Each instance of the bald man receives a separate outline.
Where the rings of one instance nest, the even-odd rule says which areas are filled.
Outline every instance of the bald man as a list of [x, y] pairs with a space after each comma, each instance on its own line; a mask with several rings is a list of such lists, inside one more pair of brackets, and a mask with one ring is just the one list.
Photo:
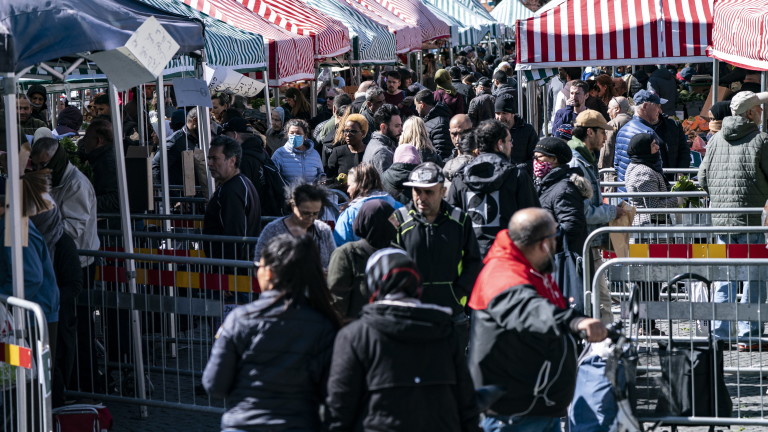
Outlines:
[[557, 223], [548, 211], [536, 208], [526, 208], [515, 213], [506, 229], [499, 232], [487, 258], [485, 266], [477, 279], [469, 302], [472, 312], [469, 360], [470, 371], [476, 388], [487, 385], [501, 385], [511, 390], [490, 406], [481, 425], [485, 431], [497, 430], [492, 426], [502, 424], [512, 430], [560, 431], [560, 417], [565, 416], [575, 388], [577, 367], [576, 334], [584, 332], [588, 341], [599, 342], [607, 337], [607, 329], [599, 320], [582, 316], [568, 306], [551, 274], [557, 242]]
[[443, 168], [443, 173], [446, 178], [446, 187], [447, 189], [455, 174], [474, 158], [476, 151], [476, 145], [474, 140], [466, 140], [462, 149], [462, 139], [467, 133], [471, 133], [472, 123], [469, 116], [465, 114], [457, 114], [452, 117], [449, 123], [449, 133], [454, 147], [451, 158], [447, 160]]

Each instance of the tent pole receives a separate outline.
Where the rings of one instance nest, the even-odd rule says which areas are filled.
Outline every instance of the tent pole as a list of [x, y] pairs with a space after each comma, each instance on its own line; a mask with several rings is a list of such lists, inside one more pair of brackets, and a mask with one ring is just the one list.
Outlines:
[[406, 66], [408, 69], [412, 69], [411, 64], [412, 64], [411, 59], [412, 52], [410, 52], [406, 54]]
[[275, 102], [276, 106], [280, 106], [280, 88], [279, 86], [274, 88], [274, 94]]
[[[165, 103], [164, 78], [162, 72], [158, 77], [156, 83], [156, 91], [158, 104], [156, 108], [157, 116], [157, 132], [159, 144], [158, 146], [161, 153], [161, 162], [160, 166], [162, 205], [162, 209], [161, 214], [170, 215], [170, 204], [168, 178], [167, 158], [165, 116]], [[171, 314], [168, 318], [169, 329], [171, 337], [175, 340], [177, 336], [176, 321], [175, 314]], [[171, 229], [170, 219], [163, 220], [163, 232], [170, 233]], [[174, 359], [177, 355], [177, 345], [175, 342], [170, 345], [170, 352]], [[168, 296], [175, 297], [175, 287], [168, 287]], [[166, 265], [166, 270], [172, 270], [171, 265]], [[144, 119], [143, 112], [140, 118]], [[166, 241], [170, 242], [170, 238]]]
[[[766, 92], [768, 89], [768, 74], [764, 70], [761, 74], [761, 92]], [[762, 113], [761, 123], [762, 127], [762, 132], [768, 131], [768, 112], [764, 109]]]
[[57, 108], [56, 99], [54, 95], [48, 92], [48, 100], [47, 102], [50, 110], [49, 115], [49, 119], [51, 123], [51, 129], [55, 129], [57, 125]]
[[318, 88], [318, 83], [319, 67], [316, 62], [314, 70], [314, 80], [310, 83], [311, 115], [314, 118], [317, 114], [318, 94], [317, 96]]
[[271, 112], [272, 112], [271, 107], [269, 87], [268, 78], [267, 76], [268, 72], [266, 69], [263, 73], [264, 82], [265, 86], [263, 92], [264, 90], [264, 95], [266, 107], [267, 129], [272, 127]]
[[517, 102], [518, 106], [517, 112], [522, 116], [524, 108], [523, 97], [523, 71], [521, 70], [516, 71], [517, 75], [517, 92], [518, 98]]
[[720, 76], [719, 71], [719, 62], [717, 59], [713, 59], [713, 70], [712, 75], [713, 79], [712, 86], [712, 99], [711, 97], [712, 104], [718, 102], [718, 89]]
[[[205, 161], [208, 161], [208, 153], [211, 140], [211, 127], [210, 112], [208, 107], [198, 106], [197, 108], [199, 145], [203, 152]], [[206, 174], [206, 180], [208, 187], [208, 199], [214, 194], [214, 183], [207, 163], [205, 164]], [[204, 79], [205, 63], [206, 53], [204, 48], [201, 52], [201, 57], [197, 71], [199, 79]]]
[[145, 90], [146, 86], [145, 84], [141, 84], [136, 88], [137, 94], [136, 100], [137, 110], [137, 119], [139, 134], [139, 145], [146, 146], [147, 144], [146, 138], [147, 136], [147, 126], [144, 114], [146, 110]]
[[444, 68], [449, 66], [453, 66], [454, 64], [454, 52], [452, 43], [450, 43], [448, 44], [449, 50], [449, 58], [450, 64], [448, 65], [444, 65]]
[[[109, 81], [109, 99], [114, 138], [114, 147], [118, 180], [120, 203], [121, 224], [123, 232], [124, 251], [129, 254], [134, 253], [127, 184], [127, 177], [125, 163], [125, 155], [123, 147], [123, 135], [121, 114], [119, 110], [117, 87]], [[137, 398], [146, 399], [146, 386], [142, 347], [141, 317], [138, 310], [131, 310], [132, 341], [134, 356], [137, 391]], [[134, 297], [137, 293], [135, 263], [133, 259], [125, 259], [126, 276], [129, 291]], [[140, 408], [140, 416], [145, 419], [148, 415], [147, 406], [143, 404]]]
[[[161, 190], [163, 206], [162, 214], [169, 215], [171, 212], [171, 207], [169, 195], [169, 189], [166, 140], [167, 140], [165, 124], [165, 111], [164, 78], [161, 73], [157, 79], [157, 83], [158, 105], [157, 109], [158, 123], [158, 131], [159, 149], [161, 156], [160, 172], [161, 182]], [[164, 222], [164, 232], [170, 232], [170, 219]]]
[[[12, 73], [3, 77], [2, 83], [3, 99], [5, 107], [5, 114], [7, 153], [7, 162], [8, 177], [5, 209], [7, 221], [6, 226], [10, 229], [6, 233], [10, 241], [11, 247], [11, 265], [13, 296], [24, 300], [24, 271], [22, 249], [22, 217], [21, 208], [22, 204], [19, 156], [16, 86], [16, 78]], [[19, 430], [27, 430], [27, 420], [26, 403], [18, 403], [16, 422]], [[14, 331], [23, 332], [25, 326], [23, 314], [14, 314]], [[16, 392], [17, 401], [26, 401], [26, 385], [16, 385]], [[24, 383], [26, 379], [24, 368], [16, 368], [16, 382]]]

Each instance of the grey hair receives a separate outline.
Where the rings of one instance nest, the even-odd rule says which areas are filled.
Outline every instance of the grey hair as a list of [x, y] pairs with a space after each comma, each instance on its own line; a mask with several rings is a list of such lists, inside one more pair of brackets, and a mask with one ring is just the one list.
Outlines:
[[190, 110], [187, 114], [186, 119], [187, 121], [191, 120], [196, 119], [198, 118], [197, 109], [196, 107], [191, 109]]
[[57, 139], [43, 137], [33, 142], [31, 148], [31, 155], [35, 156], [43, 153], [52, 158], [57, 151], [59, 147], [59, 143]]
[[366, 92], [366, 99], [365, 97], [366, 102], [372, 102], [380, 95], [384, 93], [383, 89], [377, 86], [369, 88]]

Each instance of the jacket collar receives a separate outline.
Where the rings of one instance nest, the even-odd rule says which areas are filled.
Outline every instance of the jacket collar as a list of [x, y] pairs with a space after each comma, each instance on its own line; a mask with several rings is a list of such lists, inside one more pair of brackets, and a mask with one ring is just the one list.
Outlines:
[[587, 161], [589, 165], [593, 165], [597, 162], [595, 158], [594, 153], [587, 148], [584, 142], [574, 136], [568, 143], [569, 147], [583, 157]]

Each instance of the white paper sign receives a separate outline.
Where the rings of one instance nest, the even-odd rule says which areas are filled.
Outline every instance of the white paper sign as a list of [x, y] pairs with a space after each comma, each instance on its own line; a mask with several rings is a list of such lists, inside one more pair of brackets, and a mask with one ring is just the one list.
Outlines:
[[173, 80], [173, 84], [177, 101], [177, 106], [202, 106], [212, 108], [211, 98], [208, 86], [204, 80], [193, 78], [178, 78]]
[[154, 17], [150, 17], [136, 30], [123, 47], [111, 50], [91, 54], [88, 58], [96, 62], [100, 69], [105, 72], [110, 81], [120, 90], [125, 90], [140, 84], [155, 80], [179, 49], [179, 45]]
[[262, 92], [265, 85], [264, 83], [250, 78], [231, 69], [217, 66], [214, 71], [209, 80], [209, 89], [213, 92], [228, 92], [247, 97], [255, 96]]

